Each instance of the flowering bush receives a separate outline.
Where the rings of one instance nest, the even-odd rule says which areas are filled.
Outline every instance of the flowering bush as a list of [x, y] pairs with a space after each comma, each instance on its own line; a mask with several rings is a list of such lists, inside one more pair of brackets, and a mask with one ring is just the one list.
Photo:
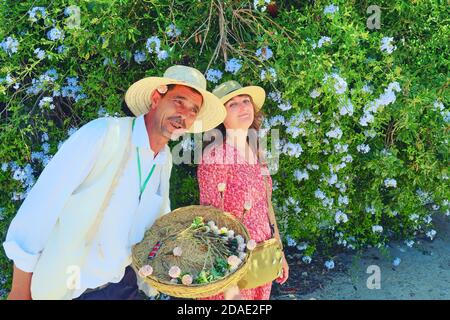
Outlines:
[[[144, 76], [161, 75], [168, 66], [175, 64], [191, 65], [205, 72], [211, 90], [219, 82], [234, 79], [244, 84], [262, 85], [268, 94], [264, 110], [267, 116], [262, 127], [280, 129], [280, 161], [274, 179], [273, 197], [281, 232], [290, 239], [289, 244], [304, 251], [303, 261], [309, 264], [318, 245], [341, 245], [352, 250], [369, 245], [382, 247], [390, 238], [402, 238], [411, 246], [416, 236], [423, 235], [433, 239], [432, 215], [437, 211], [449, 215], [449, 176], [448, 139], [449, 125], [447, 61], [444, 55], [448, 50], [448, 28], [444, 21], [446, 8], [436, 0], [412, 4], [406, 1], [377, 1], [381, 12], [380, 29], [368, 29], [365, 2], [353, 1], [129, 1], [56, 1], [5, 1], [1, 2], [0, 53], [1, 166], [0, 229], [3, 241], [10, 221], [42, 170], [65, 139], [83, 124], [97, 117], [130, 115], [123, 103], [123, 96], [129, 85]], [[175, 165], [172, 174], [172, 208], [199, 202], [194, 165]], [[12, 266], [1, 253], [0, 266], [9, 276]], [[183, 142], [183, 150], [193, 150], [192, 144]], [[331, 261], [325, 266], [330, 269], [335, 265]]]

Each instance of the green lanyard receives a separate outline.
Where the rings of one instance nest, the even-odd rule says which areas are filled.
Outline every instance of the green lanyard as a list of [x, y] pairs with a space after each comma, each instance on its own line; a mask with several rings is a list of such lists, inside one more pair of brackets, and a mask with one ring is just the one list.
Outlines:
[[[139, 149], [140, 148], [136, 147], [137, 157], [138, 170], [139, 178], [139, 184], [140, 188], [139, 201], [141, 200], [141, 197], [147, 185], [147, 184], [151, 177], [154, 171], [156, 164], [153, 165], [149, 173], [144, 182], [144, 184], [142, 184], [142, 180], [141, 167], [140, 160]], [[132, 129], [133, 128], [134, 130], [135, 119], [133, 119]]]

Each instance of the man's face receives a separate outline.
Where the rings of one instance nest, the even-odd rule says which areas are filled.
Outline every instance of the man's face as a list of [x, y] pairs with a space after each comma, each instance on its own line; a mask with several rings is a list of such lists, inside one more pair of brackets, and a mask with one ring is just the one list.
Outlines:
[[160, 130], [160, 133], [165, 137], [169, 139], [177, 139], [180, 135], [184, 134], [186, 130], [192, 126], [200, 110], [203, 100], [202, 96], [188, 87], [180, 85], [177, 85], [167, 92], [164, 96], [157, 92], [152, 95], [152, 107], [155, 107], [154, 114], [155, 127]]

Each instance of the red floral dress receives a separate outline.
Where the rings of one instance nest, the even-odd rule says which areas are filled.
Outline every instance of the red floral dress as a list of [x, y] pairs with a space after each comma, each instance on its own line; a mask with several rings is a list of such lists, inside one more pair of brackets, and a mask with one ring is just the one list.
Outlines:
[[[270, 225], [268, 217], [268, 210], [265, 180], [266, 177], [269, 186], [269, 190], [272, 190], [272, 182], [267, 167], [260, 164], [251, 164], [242, 157], [235, 147], [226, 143], [209, 151], [206, 149], [201, 163], [198, 167], [198, 178], [200, 193], [200, 204], [205, 205], [211, 205], [218, 208], [222, 208], [222, 201], [224, 210], [231, 213], [236, 217], [242, 221], [247, 228], [251, 238], [258, 242], [264, 241], [271, 238], [271, 234]], [[267, 284], [253, 289], [247, 289], [241, 290], [241, 294], [245, 300], [268, 300], [270, 297], [272, 283]], [[218, 294], [204, 299], [213, 300], [224, 300], [223, 294]], [[243, 221], [244, 205], [246, 202], [251, 204], [251, 208], [246, 212]], [[222, 194], [219, 190], [219, 184], [225, 183], [225, 189], [222, 200]], [[265, 177], [262, 173], [266, 173]]]

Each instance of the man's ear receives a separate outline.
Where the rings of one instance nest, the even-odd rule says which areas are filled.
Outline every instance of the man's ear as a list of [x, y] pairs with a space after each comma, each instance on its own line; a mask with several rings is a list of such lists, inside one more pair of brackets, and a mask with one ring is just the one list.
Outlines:
[[160, 100], [162, 99], [162, 95], [156, 90], [154, 90], [151, 95], [150, 100], [151, 98], [151, 109], [156, 109], [156, 108], [158, 105]]

